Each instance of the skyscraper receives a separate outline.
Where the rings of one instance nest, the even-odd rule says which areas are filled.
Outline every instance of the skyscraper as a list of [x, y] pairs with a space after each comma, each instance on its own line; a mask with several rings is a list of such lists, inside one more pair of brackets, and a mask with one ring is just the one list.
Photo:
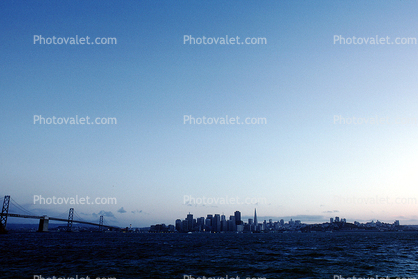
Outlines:
[[212, 220], [212, 231], [215, 232], [220, 232], [221, 230], [221, 221], [220, 216], [219, 214], [215, 214], [214, 218]]
[[256, 208], [255, 210], [254, 215], [254, 223], [257, 228], [258, 225], [257, 216], [256, 212]]
[[226, 217], [223, 213], [221, 216], [221, 231], [227, 231], [227, 224]]
[[234, 215], [231, 215], [229, 221], [228, 220], [229, 224], [228, 229], [230, 231], [235, 231], [238, 229], [236, 229], [237, 227], [235, 217]]
[[235, 221], [236, 225], [241, 225], [242, 221], [241, 220], [241, 212], [239, 211], [235, 211], [234, 215], [235, 217]]
[[204, 229], [205, 223], [205, 219], [204, 217], [200, 217], [195, 221], [197, 221], [196, 226], [197, 226], [197, 230], [199, 231], [203, 231]]
[[205, 231], [212, 231], [212, 223], [213, 215], [209, 214], [208, 214], [205, 221]]
[[182, 230], [182, 221], [179, 219], [178, 218], [175, 222], [175, 227], [177, 231], [181, 232]]
[[190, 211], [189, 214], [187, 216], [187, 223], [188, 231], [192, 231], [193, 227], [193, 214], [190, 214]]

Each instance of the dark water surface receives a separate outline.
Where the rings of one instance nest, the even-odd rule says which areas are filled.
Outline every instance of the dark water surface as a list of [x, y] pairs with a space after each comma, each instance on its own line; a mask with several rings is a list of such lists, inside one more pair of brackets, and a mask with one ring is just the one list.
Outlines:
[[341, 275], [346, 278], [354, 276], [383, 277], [418, 277], [418, 233], [397, 232], [389, 233], [339, 233], [285, 234], [143, 234], [103, 233], [12, 233], [0, 236], [0, 278], [41, 278], [33, 275], [41, 275], [45, 278], [54, 276], [59, 277], [77, 276], [94, 278], [98, 277], [133, 278], [188, 278], [183, 275], [207, 277], [224, 276], [245, 278], [249, 277], [282, 278], [334, 278], [334, 275]]

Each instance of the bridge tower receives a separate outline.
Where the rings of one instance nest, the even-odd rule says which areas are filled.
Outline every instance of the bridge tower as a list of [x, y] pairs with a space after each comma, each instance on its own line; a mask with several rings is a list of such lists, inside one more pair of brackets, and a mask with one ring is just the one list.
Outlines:
[[103, 231], [103, 216], [100, 216], [99, 225], [99, 230], [102, 231]]
[[6, 195], [4, 198], [2, 210], [0, 218], [0, 233], [4, 233], [7, 232], [6, 229], [7, 219], [9, 207], [10, 199], [10, 195]]
[[45, 215], [40, 218], [40, 220], [38, 230], [38, 232], [48, 232], [49, 218], [49, 217]]
[[75, 208], [70, 208], [69, 213], [67, 227], [67, 232], [71, 232], [72, 228], [73, 221], [74, 209]]

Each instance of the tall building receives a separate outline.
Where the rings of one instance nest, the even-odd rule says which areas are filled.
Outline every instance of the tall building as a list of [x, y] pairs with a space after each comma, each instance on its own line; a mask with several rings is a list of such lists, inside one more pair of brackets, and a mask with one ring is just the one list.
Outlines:
[[178, 218], [175, 222], [175, 227], [177, 231], [181, 232], [182, 230], [182, 221], [179, 219]]
[[187, 220], [187, 224], [189, 225], [187, 225], [188, 231], [192, 231], [193, 227], [193, 214], [190, 214], [190, 211], [189, 214], [188, 213], [186, 220]]
[[213, 215], [209, 214], [208, 214], [205, 220], [205, 231], [212, 231], [212, 223]]
[[220, 232], [221, 230], [221, 223], [220, 216], [219, 214], [215, 214], [215, 215], [212, 220], [212, 231], [215, 232]]
[[227, 231], [227, 224], [226, 217], [223, 213], [221, 216], [221, 231]]
[[230, 231], [236, 231], [237, 229], [237, 227], [235, 217], [234, 215], [231, 215], [229, 220], [229, 224], [228, 229]]
[[204, 217], [200, 217], [196, 220], [197, 222], [196, 227], [197, 225], [197, 231], [203, 231], [204, 229], [205, 222], [205, 218]]
[[255, 210], [254, 215], [254, 222], [255, 226], [258, 226], [257, 216], [256, 212], [256, 208]]
[[239, 211], [235, 211], [234, 215], [235, 217], [235, 221], [237, 226], [242, 224], [241, 217], [241, 212]]
[[181, 231], [183, 232], [187, 232], [188, 230], [188, 223], [187, 219], [186, 219], [182, 221], [182, 226]]

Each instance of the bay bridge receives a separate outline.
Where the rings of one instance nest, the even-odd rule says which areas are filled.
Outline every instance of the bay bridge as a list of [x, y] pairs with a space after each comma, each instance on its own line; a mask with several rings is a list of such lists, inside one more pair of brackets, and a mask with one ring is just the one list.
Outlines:
[[[82, 220], [74, 220], [74, 216], [75, 212], [73, 207], [69, 209], [68, 218], [62, 218], [50, 217], [46, 215], [40, 216], [35, 215], [31, 215], [30, 212], [25, 209], [16, 202], [8, 195], [4, 197], [2, 209], [0, 216], [0, 233], [4, 233], [7, 232], [6, 228], [8, 217], [24, 218], [35, 219], [39, 219], [39, 223], [38, 232], [47, 232], [48, 230], [49, 221], [58, 221], [67, 222], [66, 231], [71, 232], [73, 223], [86, 224], [88, 225], [99, 226], [99, 230], [101, 231], [105, 228], [112, 230], [119, 230], [120, 228], [115, 226], [105, 225], [104, 222], [103, 215], [100, 216], [98, 223], [95, 223]], [[9, 213], [9, 207], [12, 202], [16, 207], [22, 211], [29, 213], [27, 214]]]

